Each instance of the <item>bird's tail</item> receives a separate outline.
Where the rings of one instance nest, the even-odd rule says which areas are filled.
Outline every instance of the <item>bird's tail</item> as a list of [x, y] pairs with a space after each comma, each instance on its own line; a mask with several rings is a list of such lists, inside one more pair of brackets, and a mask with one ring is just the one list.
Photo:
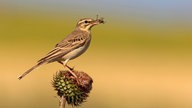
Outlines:
[[28, 74], [33, 70], [37, 68], [38, 67], [44, 63], [41, 62], [37, 64], [28, 70], [18, 77], [19, 81], [20, 80]]

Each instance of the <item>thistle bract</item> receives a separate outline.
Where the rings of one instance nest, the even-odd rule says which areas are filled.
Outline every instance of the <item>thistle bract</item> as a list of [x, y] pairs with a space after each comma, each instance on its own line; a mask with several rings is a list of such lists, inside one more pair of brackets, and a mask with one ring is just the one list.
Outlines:
[[84, 72], [80, 72], [73, 70], [73, 73], [75, 73], [77, 77], [77, 78], [72, 75], [71, 74], [69, 71], [60, 71], [55, 74], [57, 75], [54, 75], [52, 85], [53, 83], [53, 86], [57, 92], [58, 96], [62, 97], [63, 95], [67, 102], [67, 103], [72, 105], [77, 106], [84, 102], [88, 96], [89, 93], [92, 88], [92, 78], [85, 73]]

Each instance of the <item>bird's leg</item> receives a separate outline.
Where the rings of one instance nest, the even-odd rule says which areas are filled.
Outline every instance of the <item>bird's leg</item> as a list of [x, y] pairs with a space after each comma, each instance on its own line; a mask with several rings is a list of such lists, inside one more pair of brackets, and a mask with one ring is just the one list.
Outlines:
[[76, 78], [77, 78], [76, 74], [73, 72], [73, 68], [70, 67], [66, 65], [63, 65], [63, 66], [68, 68], [70, 73]]
[[68, 68], [70, 73], [76, 78], [77, 78], [76, 74], [73, 72], [74, 68], [69, 67], [67, 64], [60, 61], [57, 62], [63, 65], [63, 66]]
[[73, 71], [74, 69], [74, 67], [72, 68], [67, 65], [65, 65], [69, 70]]
[[75, 69], [73, 68], [72, 68], [60, 61], [57, 62], [63, 65], [63, 66], [68, 68], [69, 70], [73, 71]]

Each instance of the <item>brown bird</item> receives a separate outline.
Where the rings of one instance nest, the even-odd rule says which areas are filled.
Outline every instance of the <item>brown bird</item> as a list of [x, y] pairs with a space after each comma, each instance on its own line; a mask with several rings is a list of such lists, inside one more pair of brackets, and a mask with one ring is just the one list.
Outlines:
[[[57, 61], [57, 62], [61, 63], [64, 67], [66, 67], [71, 70], [74, 70], [67, 65], [68, 61], [73, 59], [79, 56], [86, 51], [90, 44], [91, 40], [91, 28], [96, 25], [103, 23], [104, 23], [103, 18], [98, 19], [98, 15], [97, 18], [95, 20], [90, 18], [86, 18], [80, 19], [76, 25], [76, 26], [73, 32], [70, 34], [60, 42], [57, 44], [56, 44], [55, 48], [51, 51], [44, 57], [37, 62], [37, 64], [25, 72], [20, 76], [19, 75], [18, 79], [21, 79], [28, 74], [33, 70], [38, 67], [44, 64], [45, 64]], [[71, 71], [70, 71], [72, 75], [76, 77], [76, 75]]]

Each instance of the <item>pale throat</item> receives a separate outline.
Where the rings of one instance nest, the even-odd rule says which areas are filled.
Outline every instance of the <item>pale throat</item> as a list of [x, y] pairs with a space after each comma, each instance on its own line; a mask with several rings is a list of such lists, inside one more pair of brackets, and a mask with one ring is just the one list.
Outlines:
[[86, 31], [86, 32], [90, 33], [91, 29], [87, 27], [85, 28], [80, 28], [82, 27], [78, 28], [82, 31]]
[[92, 26], [93, 25], [89, 25], [84, 27], [79, 27], [80, 30], [85, 31], [90, 33]]

